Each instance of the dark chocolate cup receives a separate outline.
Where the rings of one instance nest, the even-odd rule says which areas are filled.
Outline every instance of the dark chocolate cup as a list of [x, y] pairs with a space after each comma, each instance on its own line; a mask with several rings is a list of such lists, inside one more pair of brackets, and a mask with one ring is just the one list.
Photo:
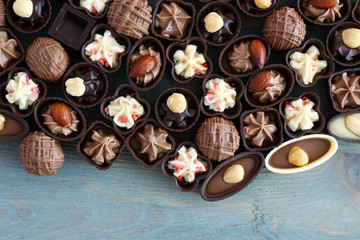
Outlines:
[[[162, 93], [158, 98], [155, 104], [155, 109], [156, 119], [160, 122], [161, 126], [170, 131], [177, 132], [182, 132], [188, 130], [193, 127], [196, 123], [200, 115], [200, 109], [199, 102], [195, 95], [190, 91], [184, 88], [170, 88]], [[195, 115], [190, 123], [184, 128], [175, 128], [166, 126], [161, 118], [159, 110], [161, 102], [166, 101], [165, 97], [166, 98], [169, 97], [172, 93], [176, 93], [174, 92], [183, 94], [186, 98], [187, 95], [191, 100], [192, 102], [192, 106], [195, 106], [196, 111]], [[190, 105], [189, 102], [188, 105]]]
[[[190, 82], [193, 78], [204, 78], [208, 76], [212, 71], [213, 67], [211, 60], [207, 55], [207, 46], [205, 41], [198, 37], [193, 37], [184, 42], [185, 43], [175, 42], [169, 45], [166, 51], [166, 56], [168, 61], [171, 63], [172, 67], [171, 73], [174, 80], [180, 83], [186, 83]], [[197, 74], [192, 77], [185, 79], [175, 73], [175, 64], [173, 58], [174, 53], [178, 50], [184, 50], [188, 44], [193, 44], [197, 46], [197, 50], [204, 55], [208, 68], [206, 74], [201, 75]]]
[[[126, 69], [127, 75], [128, 80], [133, 87], [137, 90], [144, 91], [149, 90], [153, 88], [159, 83], [163, 76], [165, 71], [166, 65], [166, 57], [165, 50], [162, 44], [158, 39], [151, 37], [144, 37], [136, 42], [133, 46], [129, 53], [127, 57]], [[131, 60], [132, 55], [139, 50], [139, 48], [142, 44], [145, 46], [149, 46], [153, 47], [154, 50], [160, 53], [161, 57], [162, 66], [159, 74], [151, 83], [146, 86], [141, 86], [137, 84], [136, 83], [136, 79], [134, 79], [129, 76]]]
[[[292, 72], [287, 66], [279, 64], [273, 64], [258, 70], [250, 77], [245, 86], [245, 93], [244, 95], [246, 100], [252, 107], [259, 108], [264, 108], [271, 107], [279, 103], [285, 98], [289, 95], [293, 88], [295, 80], [294, 81], [294, 76]], [[265, 71], [263, 70], [275, 70], [279, 72], [279, 73], [283, 75], [286, 81], [286, 86], [283, 95], [273, 102], [265, 104], [262, 104], [256, 101], [251, 95], [248, 90], [248, 86], [251, 80], [255, 75], [261, 71]]]
[[[216, 74], [212, 74], [205, 78], [202, 85], [202, 86], [204, 94], [200, 101], [200, 108], [203, 114], [210, 117], [215, 116], [221, 116], [227, 119], [232, 119], [238, 117], [240, 114], [242, 109], [242, 105], [240, 100], [244, 92], [244, 87], [243, 83], [240, 79], [233, 77], [225, 78], [220, 76]], [[235, 87], [235, 89], [237, 93], [236, 98], [236, 102], [234, 107], [230, 109], [225, 109], [225, 111], [223, 112], [216, 112], [212, 110], [209, 109], [209, 107], [204, 105], [204, 101], [206, 94], [207, 96], [207, 91], [205, 86], [208, 81], [215, 78], [219, 78], [222, 79], [232, 87]]]
[[[127, 145], [127, 149], [132, 153], [133, 157], [145, 167], [150, 169], [154, 168], [166, 159], [168, 156], [175, 148], [176, 143], [174, 138], [170, 135], [170, 133], [159, 124], [157, 120], [150, 118], [141, 123], [138, 127], [137, 125], [136, 129], [127, 137], [126, 141]], [[154, 128], [158, 129], [160, 128], [167, 132], [168, 136], [167, 139], [172, 145], [171, 149], [167, 151], [168, 152], [161, 157], [152, 162], [148, 160], [146, 156], [140, 154], [140, 145], [138, 141], [136, 139], [136, 135], [146, 124], [150, 124], [154, 126]]]
[[[78, 108], [72, 103], [60, 98], [54, 97], [49, 97], [43, 99], [39, 101], [35, 108], [34, 113], [35, 120], [40, 129], [47, 135], [57, 140], [67, 142], [74, 141], [78, 139], [82, 136], [83, 136], [86, 129], [86, 120], [79, 108]], [[78, 132], [74, 132], [67, 137], [63, 136], [56, 135], [51, 132], [46, 125], [43, 124], [43, 117], [40, 115], [45, 112], [51, 104], [55, 103], [58, 102], [62, 103], [66, 105], [76, 112], [76, 115], [79, 121], [78, 128]]]
[[332, 43], [335, 36], [334, 35], [336, 30], [339, 30], [349, 28], [356, 28], [360, 29], [360, 24], [353, 22], [343, 22], [334, 26], [330, 31], [327, 36], [326, 43], [326, 48], [329, 55], [334, 61], [334, 62], [339, 64], [343, 66], [354, 66], [360, 63], [360, 53], [356, 60], [350, 62], [335, 58], [334, 54], [333, 49]]
[[[27, 121], [11, 112], [0, 108], [0, 114], [5, 115], [3, 116], [11, 118], [13, 119], [23, 126], [23, 131], [20, 132], [20, 133], [7, 137], [1, 137], [0, 135], [0, 142], [7, 142], [19, 140], [25, 137], [28, 133], [30, 129], [29, 125], [27, 122]], [[6, 125], [6, 122], [5, 123]]]
[[[125, 139], [119, 134], [111, 127], [101, 121], [96, 121], [94, 122], [93, 122], [82, 136], [78, 143], [77, 142], [76, 149], [77, 153], [90, 164], [94, 166], [100, 170], [106, 170], [110, 168], [117, 159], [118, 159], [122, 152], [126, 144], [125, 143]], [[85, 145], [87, 141], [91, 140], [91, 138], [92, 130], [96, 130], [98, 129], [102, 129], [105, 133], [110, 134], [114, 134], [120, 143], [119, 151], [114, 158], [108, 164], [106, 163], [99, 165], [92, 161], [90, 156], [87, 155], [84, 151]]]
[[47, 8], [47, 13], [48, 15], [45, 21], [42, 25], [36, 26], [35, 28], [31, 29], [27, 29], [20, 26], [16, 23], [16, 18], [18, 18], [18, 17], [13, 10], [13, 5], [16, 0], [7, 0], [6, 3], [5, 9], [6, 13], [6, 17], [9, 24], [19, 31], [25, 33], [34, 33], [39, 31], [45, 27], [49, 22], [51, 18], [52, 10], [50, 0], [44, 0]]
[[[257, 178], [264, 166], [264, 157], [258, 150], [253, 152], [243, 152], [232, 157], [219, 164], [204, 181], [201, 187], [200, 192], [202, 198], [206, 201], [218, 201], [223, 200], [236, 194], [248, 186], [252, 182]], [[231, 166], [234, 163], [243, 158], [252, 157], [250, 156], [254, 156], [256, 163], [252, 170], [249, 174], [244, 180], [239, 183], [235, 184], [230, 184], [234, 186], [224, 194], [219, 196], [209, 196], [206, 192], [206, 186], [210, 183], [212, 178], [218, 174], [224, 174], [221, 172], [225, 172], [227, 168]]]
[[[312, 92], [306, 92], [297, 97], [289, 97], [285, 99], [282, 100], [279, 105], [279, 112], [282, 117], [284, 121], [284, 123], [283, 127], [286, 134], [291, 138], [297, 138], [302, 136], [308, 133], [317, 133], [321, 132], [324, 128], [325, 126], [326, 120], [324, 116], [320, 111], [320, 99], [317, 94], [316, 94]], [[315, 103], [315, 104], [313, 108], [319, 115], [319, 120], [315, 122], [314, 121], [314, 126], [312, 129], [306, 130], [299, 130], [295, 132], [295, 133], [288, 129], [285, 114], [284, 112], [286, 103], [289, 102], [299, 99], [305, 97], [311, 100], [311, 101]]]
[[[258, 9], [254, 3], [254, 9], [250, 9], [247, 7], [245, 2], [248, 0], [236, 0], [237, 4], [241, 10], [242, 12], [251, 17], [264, 17], [270, 15], [272, 12], [277, 6], [280, 1], [281, 0], [274, 0], [272, 1], [272, 5], [269, 8], [265, 9]], [[251, 0], [249, 1], [253, 2], [255, 1]]]
[[[1, 84], [0, 85], [0, 104], [2, 104], [10, 107], [15, 114], [20, 117], [27, 117], [31, 115], [34, 111], [36, 104], [47, 95], [47, 87], [45, 83], [41, 80], [37, 78], [32, 77], [30, 71], [22, 67], [17, 67], [13, 69], [12, 69], [8, 75], [8, 77], [7, 81]], [[17, 72], [26, 72], [33, 81], [34, 82], [39, 85], [38, 86], [40, 91], [39, 98], [35, 101], [33, 103], [27, 110], [20, 110], [16, 104], [12, 104], [8, 102], [5, 96], [7, 94], [6, 89], [6, 87], [9, 82], [13, 77], [15, 73], [19, 73]]]
[[349, 0], [341, 0], [341, 2], [345, 5], [341, 8], [340, 12], [342, 16], [342, 18], [338, 19], [334, 22], [326, 23], [322, 23], [308, 17], [304, 14], [302, 3], [305, 0], [298, 0], [297, 3], [297, 7], [300, 14], [305, 20], [314, 24], [322, 26], [330, 26], [335, 25], [339, 23], [344, 22], [349, 16], [351, 12], [351, 1]]
[[[200, 180], [205, 179], [211, 173], [212, 169], [212, 165], [211, 161], [207, 158], [201, 155], [196, 145], [190, 142], [182, 142], [176, 149], [174, 154], [170, 156], [167, 157], [162, 163], [162, 170], [165, 175], [173, 179], [178, 189], [179, 189], [184, 192], [188, 192], [194, 190], [198, 184]], [[170, 169], [168, 169], [167, 165], [168, 161], [175, 158], [178, 154], [179, 149], [183, 146], [189, 147], [193, 147], [196, 151], [198, 155], [198, 158], [203, 161], [206, 162], [208, 168], [206, 172], [197, 174], [195, 177], [195, 180], [191, 183], [186, 183], [185, 181], [181, 181], [174, 176]]]
[[[84, 60], [90, 63], [93, 63], [98, 65], [100, 69], [107, 73], [113, 73], [119, 70], [121, 66], [122, 61], [122, 57], [126, 55], [129, 51], [131, 47], [131, 43], [130, 39], [126, 36], [121, 34], [116, 33], [111, 27], [106, 24], [101, 23], [95, 26], [91, 32], [91, 36], [89, 41], [85, 42], [81, 49], [81, 54]], [[99, 61], [93, 61], [88, 58], [85, 53], [85, 49], [88, 45], [94, 41], [95, 35], [96, 34], [104, 34], [105, 30], [109, 30], [118, 43], [125, 46], [125, 51], [119, 56], [118, 65], [114, 68], [111, 69], [107, 68], [101, 64], [100, 63]]]
[[[208, 44], [216, 46], [222, 46], [227, 44], [233, 40], [238, 34], [240, 30], [241, 26], [241, 19], [239, 14], [237, 10], [231, 4], [224, 2], [218, 1], [214, 1], [212, 2], [207, 4], [202, 8], [201, 9], [197, 15], [196, 22], [196, 28], [198, 33], [200, 37], [208, 43]], [[234, 14], [236, 27], [233, 36], [226, 40], [227, 41], [219, 42], [215, 42], [208, 39], [204, 36], [203, 31], [205, 28], [204, 19], [208, 13], [210, 13], [211, 9], [216, 6], [220, 6], [225, 9]]]
[[81, 7], [80, 4], [80, 0], [69, 0], [70, 5], [74, 8], [80, 10], [81, 10], [87, 13], [87, 15], [97, 20], [102, 18], [106, 16], [110, 3], [114, 0], [108, 0], [106, 3], [105, 8], [103, 13], [96, 16], [92, 12], [88, 11], [85, 7]]
[[258, 68], [256, 66], [253, 71], [249, 71], [244, 73], [240, 73], [231, 68], [229, 58], [228, 60], [228, 55], [231, 50], [232, 52], [232, 49], [235, 44], [239, 44], [240, 42], [245, 41], [260, 40], [264, 45], [265, 46], [267, 55], [265, 61], [265, 65], [268, 60], [270, 56], [271, 50], [271, 48], [269, 44], [263, 37], [255, 35], [246, 35], [235, 39], [226, 46], [224, 48], [221, 52], [220, 55], [219, 60], [219, 64], [221, 71], [227, 75], [235, 77], [244, 77], [249, 75], [255, 72]]
[[[195, 9], [194, 5], [188, 2], [184, 2], [180, 0], [158, 0], [156, 4], [154, 10], [152, 19], [151, 30], [152, 32], [156, 37], [165, 39], [171, 41], [178, 41], [183, 42], [188, 40], [191, 36], [192, 30], [194, 26], [195, 20], [196, 9]], [[155, 26], [156, 20], [156, 14], [158, 14], [161, 10], [161, 5], [162, 3], [166, 3], [168, 4], [173, 2], [176, 3], [179, 7], [183, 8], [191, 17], [192, 19], [190, 23], [187, 28], [187, 32], [184, 36], [183, 38], [167, 37], [161, 34], [161, 30], [160, 28]]]
[[352, 16], [353, 21], [359, 24], [360, 24], [360, 7], [358, 11], [357, 10], [358, 6], [359, 8], [360, 0], [357, 0], [355, 4], [351, 14]]
[[[114, 129], [120, 134], [122, 135], [126, 135], [130, 133], [135, 129], [138, 124], [144, 121], [149, 117], [151, 110], [150, 104], [144, 99], [140, 98], [137, 92], [131, 85], [127, 84], [121, 84], [117, 89], [114, 95], [106, 98], [101, 102], [100, 109], [101, 113], [106, 119], [110, 120], [113, 124]], [[121, 128], [118, 126], [116, 124], [113, 120], [113, 118], [108, 115], [107, 114], [105, 110], [110, 103], [112, 101], [121, 96], [126, 96], [129, 95], [133, 95], [132, 97], [134, 98], [144, 107], [145, 115], [141, 116], [140, 118], [136, 120], [133, 127], [129, 129]]]
[[[286, 63], [289, 68], [293, 70], [295, 77], [295, 79], [300, 86], [305, 87], [311, 87], [315, 85], [320, 78], [324, 78], [328, 77], [334, 72], [335, 68], [335, 64], [333, 60], [326, 54], [325, 46], [324, 45], [320, 40], [313, 38], [308, 40], [304, 43], [302, 47], [298, 48], [291, 49], [287, 54], [286, 57]], [[290, 56], [295, 52], [300, 52], [304, 53], [313, 45], [315, 45], [319, 50], [320, 51], [319, 60], [326, 60], [328, 65], [327, 65], [326, 69], [319, 73], [314, 76], [313, 81], [313, 82], [309, 84], [305, 84], [301, 82], [297, 72], [296, 69], [292, 68], [290, 64]]]
[[1, 26], [0, 31], [4, 31], [7, 32], [9, 39], [15, 39], [18, 45], [17, 50], [21, 53], [21, 57], [19, 59], [15, 59], [9, 63], [8, 67], [0, 72], [0, 76], [2, 76], [13, 69], [14, 68], [20, 63], [24, 60], [25, 56], [25, 51], [21, 44], [21, 43], [17, 37], [10, 31], [10, 29], [3, 27], [2, 28]]
[[[275, 109], [273, 108], [269, 108], [267, 109], [260, 110], [256, 109], [247, 111], [242, 113], [240, 117], [240, 132], [242, 143], [245, 148], [250, 151], [264, 151], [272, 149], [275, 147], [279, 146], [283, 141], [283, 128], [279, 112]], [[258, 147], [251, 144], [250, 140], [246, 140], [244, 134], [243, 129], [245, 125], [243, 121], [245, 117], [251, 114], [253, 114], [256, 118], [256, 113], [260, 111], [262, 111], [270, 117], [270, 121], [271, 119], [275, 124], [277, 128], [277, 132], [274, 134], [276, 138], [274, 142], [266, 145], [264, 146]]]
[[332, 132], [330, 128], [331, 123], [338, 118], [341, 117], [348, 115], [356, 114], [360, 114], [360, 111], [356, 111], [354, 112], [344, 112], [336, 115], [329, 120], [328, 120], [326, 128], [328, 133], [332, 136], [339, 140], [352, 143], [360, 143], [360, 139], [351, 139], [339, 136]]
[[[65, 96], [69, 101], [77, 106], [85, 108], [88, 108], [94, 106], [98, 104], [103, 100], [107, 93], [108, 89], [108, 80], [106, 75], [99, 67], [94, 64], [89, 63], [85, 62], [81, 62], [83, 63], [78, 63], [74, 65], [65, 73], [63, 78], [62, 85], [63, 92]], [[77, 77], [75, 76], [71, 76], [74, 70], [78, 69], [79, 68], [93, 68], [93, 70], [95, 70], [100, 74], [101, 78], [104, 83], [104, 89], [102, 93], [98, 99], [94, 102], [90, 103], [86, 103], [86, 104], [78, 102], [75, 98], [67, 93], [65, 84], [66, 80], [67, 80], [72, 77]]]

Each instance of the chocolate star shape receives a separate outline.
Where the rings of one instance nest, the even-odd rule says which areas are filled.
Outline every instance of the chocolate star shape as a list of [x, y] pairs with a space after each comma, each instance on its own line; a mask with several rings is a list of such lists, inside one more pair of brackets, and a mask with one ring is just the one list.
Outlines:
[[1, 70], [6, 69], [8, 65], [11, 61], [15, 59], [19, 59], [21, 57], [21, 53], [17, 50], [16, 49], [18, 45], [15, 39], [9, 39], [6, 32], [2, 31], [1, 33], [0, 31], [0, 68]]
[[360, 105], [360, 88], [359, 84], [360, 76], [350, 76], [350, 78], [346, 72], [345, 72], [331, 86], [332, 90], [331, 90], [339, 106], [343, 109], [348, 106], [352, 106], [351, 107]]
[[317, 17], [317, 19], [321, 22], [325, 22], [327, 20], [329, 22], [334, 22], [336, 21], [336, 17], [340, 19], [342, 18], [342, 16], [340, 12], [341, 8], [343, 7], [343, 3], [339, 3], [337, 6], [327, 9], [324, 13]]

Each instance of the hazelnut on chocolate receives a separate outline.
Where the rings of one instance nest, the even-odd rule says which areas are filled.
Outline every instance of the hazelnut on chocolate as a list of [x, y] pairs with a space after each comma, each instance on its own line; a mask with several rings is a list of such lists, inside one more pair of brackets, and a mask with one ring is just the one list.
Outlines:
[[294, 165], [300, 167], [307, 165], [309, 162], [309, 158], [306, 152], [301, 148], [297, 146], [295, 146], [291, 148], [289, 152], [288, 159], [289, 162]]
[[32, 15], [33, 11], [33, 2], [30, 0], [16, 0], [13, 4], [13, 10], [17, 16], [21, 17], [28, 18]]
[[205, 26], [206, 30], [210, 33], [213, 33], [218, 31], [224, 26], [224, 22], [222, 18], [218, 13], [214, 12], [210, 12], [204, 19]]
[[4, 129], [5, 125], [5, 116], [2, 114], [0, 114], [0, 131], [2, 131]]
[[167, 100], [167, 105], [170, 110], [175, 113], [181, 113], [185, 111], [186, 109], [187, 103], [186, 99], [184, 95], [179, 93], [173, 93]]
[[349, 28], [342, 31], [341, 35], [342, 41], [347, 47], [352, 48], [356, 48], [360, 47], [360, 29], [354, 28]]
[[231, 184], [239, 183], [240, 182], [244, 179], [245, 173], [243, 166], [239, 164], [235, 164], [227, 168], [227, 169], [224, 174], [223, 179], [226, 183]]
[[79, 97], [83, 95], [85, 92], [86, 88], [84, 84], [84, 80], [82, 78], [78, 77], [73, 77], [75, 78], [69, 78], [65, 83], [66, 88], [66, 92], [70, 95], [75, 97]]
[[259, 8], [262, 9], [266, 9], [270, 7], [271, 7], [272, 3], [272, 0], [254, 0], [255, 5]]

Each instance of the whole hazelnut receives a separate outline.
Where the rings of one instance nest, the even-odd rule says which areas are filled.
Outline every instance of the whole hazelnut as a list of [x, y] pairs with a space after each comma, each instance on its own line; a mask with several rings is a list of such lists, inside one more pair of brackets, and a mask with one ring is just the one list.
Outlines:
[[187, 106], [187, 102], [185, 97], [183, 94], [179, 93], [173, 93], [172, 95], [168, 97], [167, 101], [167, 105], [170, 110], [175, 113], [180, 113], [184, 112]]
[[245, 173], [243, 166], [239, 164], [235, 164], [227, 168], [227, 169], [224, 174], [223, 179], [226, 183], [233, 184], [241, 182], [244, 179]]
[[204, 18], [205, 28], [209, 33], [213, 33], [216, 32], [222, 28], [224, 24], [222, 17], [218, 14], [214, 12], [211, 12]]
[[289, 152], [288, 159], [289, 162], [294, 165], [300, 167], [307, 165], [309, 161], [309, 158], [306, 152], [301, 148], [297, 146], [295, 146], [291, 148]]
[[17, 16], [21, 17], [28, 18], [32, 15], [33, 11], [33, 2], [30, 0], [16, 0], [13, 4], [13, 10]]
[[255, 0], [254, 2], [257, 7], [261, 9], [266, 9], [270, 7], [271, 7], [272, 3], [272, 0]]
[[84, 84], [84, 80], [82, 78], [76, 77], [74, 78], [69, 78], [65, 83], [66, 88], [66, 92], [70, 95], [75, 97], [79, 97], [83, 95], [85, 92], [86, 88]]
[[0, 114], [0, 131], [2, 131], [4, 129], [5, 125], [5, 116], [2, 114]]
[[347, 47], [352, 48], [356, 48], [360, 47], [360, 29], [354, 28], [349, 28], [342, 31], [341, 36], [343, 42]]

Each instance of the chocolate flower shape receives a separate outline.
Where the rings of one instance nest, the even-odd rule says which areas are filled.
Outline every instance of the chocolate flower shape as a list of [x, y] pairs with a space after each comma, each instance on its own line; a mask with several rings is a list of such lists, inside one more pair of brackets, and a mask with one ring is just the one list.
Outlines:
[[20, 42], [16, 36], [8, 29], [3, 27], [4, 28], [0, 28], [0, 76], [4, 75], [7, 72], [11, 70], [18, 64], [23, 61], [23, 60], [25, 56], [25, 52]]
[[265, 9], [261, 9], [255, 5], [254, 0], [236, 0], [237, 4], [241, 10], [242, 12], [251, 17], [255, 17], [259, 18], [260, 17], [264, 17], [272, 13], [272, 12], [277, 6], [280, 1], [281, 0], [272, 0], [272, 3], [270, 7]]

